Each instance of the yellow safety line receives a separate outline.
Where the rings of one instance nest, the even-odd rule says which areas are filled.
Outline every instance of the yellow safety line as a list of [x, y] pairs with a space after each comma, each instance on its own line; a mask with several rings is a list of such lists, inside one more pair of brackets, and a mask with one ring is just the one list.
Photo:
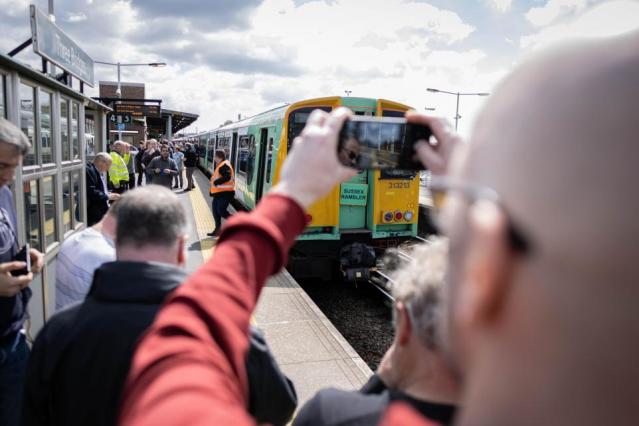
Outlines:
[[[215, 226], [213, 218], [208, 206], [207, 202], [198, 187], [196, 182], [195, 184], [195, 188], [189, 192], [189, 197], [194, 214], [197, 233], [198, 238], [200, 242], [200, 250], [205, 263], [211, 256], [215, 246], [215, 240], [208, 236], [207, 233], [213, 231]], [[251, 315], [251, 324], [257, 327], [257, 322], [254, 315]]]
[[200, 242], [200, 249], [204, 261], [207, 261], [211, 257], [215, 244], [215, 240], [206, 234], [215, 229], [214, 221], [207, 202], [201, 192], [196, 183], [194, 189], [189, 192], [189, 197], [194, 213], [197, 235]]

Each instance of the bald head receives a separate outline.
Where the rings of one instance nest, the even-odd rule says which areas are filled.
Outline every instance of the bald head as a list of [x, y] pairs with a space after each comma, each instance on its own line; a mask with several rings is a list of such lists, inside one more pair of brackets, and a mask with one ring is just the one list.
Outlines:
[[[542, 417], [549, 412], [559, 424], [557, 405], [562, 407], [563, 424], [627, 423], [632, 417], [628, 411], [639, 392], [639, 371], [634, 366], [639, 353], [639, 312], [635, 306], [639, 296], [639, 266], [636, 252], [639, 168], [639, 125], [635, 105], [639, 97], [639, 32], [623, 38], [570, 46], [546, 53], [518, 69], [498, 88], [477, 120], [471, 141], [456, 163], [456, 172], [464, 180], [488, 186], [498, 191], [506, 209], [453, 207], [457, 226], [451, 241], [451, 316], [453, 349], [468, 381], [468, 420], [477, 415], [488, 420], [486, 424], [511, 424], [517, 416], [530, 419], [531, 424], [547, 424], [551, 419]], [[494, 237], [502, 233], [508, 220], [518, 225], [531, 242], [532, 251], [525, 256], [516, 255]], [[554, 391], [533, 393], [540, 386]], [[484, 399], [483, 409], [477, 409], [480, 397]]]

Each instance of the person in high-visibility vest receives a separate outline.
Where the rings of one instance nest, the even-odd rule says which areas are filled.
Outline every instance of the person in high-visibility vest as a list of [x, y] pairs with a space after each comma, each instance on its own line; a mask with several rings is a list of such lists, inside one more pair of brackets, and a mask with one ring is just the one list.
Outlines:
[[110, 155], [112, 159], [112, 164], [109, 170], [109, 179], [116, 193], [122, 193], [128, 189], [129, 173], [126, 162], [123, 157], [126, 149], [126, 143], [122, 141], [117, 141], [113, 143]]
[[206, 234], [213, 237], [219, 236], [222, 224], [222, 219], [226, 219], [231, 215], [228, 211], [228, 206], [234, 197], [235, 193], [235, 177], [233, 167], [227, 159], [224, 150], [216, 150], [214, 157], [216, 167], [210, 181], [210, 194], [213, 198], [212, 206], [215, 223], [215, 227], [214, 231]]

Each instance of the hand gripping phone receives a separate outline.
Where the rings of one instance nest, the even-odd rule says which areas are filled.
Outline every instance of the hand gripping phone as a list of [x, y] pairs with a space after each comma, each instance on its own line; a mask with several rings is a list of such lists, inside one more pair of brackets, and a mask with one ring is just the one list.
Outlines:
[[11, 275], [16, 276], [24, 275], [28, 274], [31, 270], [30, 254], [29, 252], [30, 250], [28, 242], [13, 258], [13, 261], [20, 261], [26, 263], [26, 267], [22, 269], [10, 271]]

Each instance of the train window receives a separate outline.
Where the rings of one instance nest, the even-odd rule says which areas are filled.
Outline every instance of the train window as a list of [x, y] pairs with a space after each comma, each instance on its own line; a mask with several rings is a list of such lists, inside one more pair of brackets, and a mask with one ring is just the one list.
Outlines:
[[269, 140], [267, 156], [266, 175], [266, 182], [269, 183], [271, 182], [271, 177], [272, 163], [274, 148], [274, 139], [272, 136]]
[[415, 178], [417, 172], [413, 170], [388, 169], [387, 169], [381, 169], [380, 172], [380, 179], [405, 179], [410, 180]]
[[287, 150], [291, 151], [290, 150], [293, 141], [296, 137], [300, 135], [302, 131], [305, 126], [307, 121], [310, 114], [313, 110], [318, 109], [322, 110], [326, 112], [330, 112], [332, 107], [322, 106], [317, 107], [307, 107], [298, 109], [294, 111], [289, 114], [288, 125], [288, 131]]
[[39, 103], [40, 113], [39, 117], [40, 123], [40, 134], [42, 158], [42, 162], [45, 164], [55, 162], [54, 151], [52, 140], [51, 126], [52, 118], [51, 110], [52, 104], [52, 94], [42, 90], [40, 90], [39, 99]]
[[24, 195], [25, 221], [25, 226], [28, 241], [31, 247], [41, 251], [40, 234], [41, 225], [40, 220], [40, 204], [38, 200], [39, 189], [38, 180], [33, 180], [23, 183]]
[[389, 110], [383, 110], [382, 112], [382, 116], [385, 117], [403, 117], [405, 116], [405, 112], [401, 111]]
[[238, 158], [238, 171], [246, 176], [248, 181], [249, 161], [249, 139], [247, 136], [243, 136], [239, 139]]
[[72, 159], [76, 160], [80, 159], [79, 132], [78, 124], [79, 118], [79, 104], [75, 102], [72, 102], [71, 117], [71, 125], [72, 147]]
[[62, 225], [64, 234], [72, 230], [71, 219], [72, 214], [71, 211], [71, 181], [70, 172], [65, 172], [67, 173], [63, 173], [62, 190], [63, 213], [62, 215], [63, 221]]
[[0, 117], [7, 118], [6, 97], [6, 77], [4, 74], [0, 74]]
[[35, 105], [35, 90], [33, 87], [21, 82], [19, 86], [20, 108], [20, 121], [21, 129], [28, 138], [32, 146], [28, 153], [24, 157], [23, 162], [23, 166], [28, 166], [37, 164], [37, 146], [35, 136]]
[[55, 199], [55, 176], [45, 176], [42, 181], [43, 204], [44, 210], [44, 232], [45, 246], [47, 248], [57, 240], [56, 236], [57, 234], [56, 206]]
[[63, 98], [60, 101], [60, 133], [61, 139], [62, 157], [62, 161], [68, 161], [71, 159], [70, 152], [69, 127], [69, 101]]

